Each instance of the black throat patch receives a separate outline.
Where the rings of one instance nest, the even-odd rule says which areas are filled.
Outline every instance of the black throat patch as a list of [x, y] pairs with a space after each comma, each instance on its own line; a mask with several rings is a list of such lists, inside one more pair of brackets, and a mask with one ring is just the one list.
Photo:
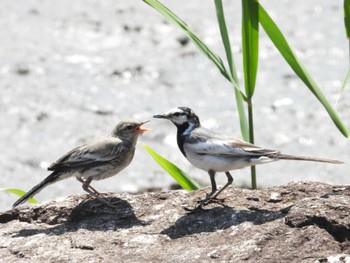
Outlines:
[[188, 136], [189, 135], [184, 135], [185, 132], [189, 127], [190, 126], [188, 122], [186, 122], [180, 125], [177, 125], [177, 143], [180, 150], [185, 157], [186, 157], [186, 154], [184, 150], [184, 141], [186, 136]]

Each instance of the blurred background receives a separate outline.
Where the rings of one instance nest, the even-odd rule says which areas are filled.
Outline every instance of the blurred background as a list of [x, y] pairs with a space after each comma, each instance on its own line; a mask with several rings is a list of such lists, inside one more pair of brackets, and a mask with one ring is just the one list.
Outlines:
[[[19, 188], [27, 191], [50, 173], [46, 169], [51, 163], [76, 146], [110, 134], [113, 127], [122, 119], [153, 120], [146, 126], [154, 129], [139, 139], [173, 162], [203, 185], [210, 185], [209, 178], [206, 172], [190, 166], [177, 148], [175, 127], [169, 122], [151, 118], [155, 114], [163, 113], [177, 106], [190, 106], [200, 117], [203, 126], [236, 137], [241, 138], [233, 89], [218, 71], [174, 25], [170, 24], [157, 12], [141, 1], [2, 0], [0, 8], [0, 147], [0, 187]], [[255, 141], [258, 146], [280, 150], [285, 153], [333, 158], [345, 161], [345, 165], [336, 165], [307, 162], [284, 161], [257, 167], [259, 188], [285, 184], [291, 181], [310, 180], [334, 184], [348, 184], [350, 180], [350, 141], [341, 135], [321, 105], [288, 66], [261, 28], [260, 37], [259, 65], [254, 103]], [[297, 54], [333, 105], [337, 100], [349, 65], [348, 42], [345, 36], [342, 1], [260, 0], [262, 4], [278, 25]], [[139, 144], [134, 160], [128, 168], [115, 177], [91, 183], [100, 192], [110, 191], [135, 193], [150, 190], [168, 189], [175, 182], [153, 160]], [[168, 1], [161, 1], [186, 22], [220, 56], [225, 57], [217, 24], [213, 1]], [[240, 1], [223, 1], [237, 69], [242, 85], [241, 14]], [[36, 196], [39, 202], [84, 192], [79, 182], [71, 178], [49, 186]], [[350, 128], [350, 92], [348, 87], [335, 107]], [[250, 183], [250, 169], [233, 171], [234, 186], [247, 187]], [[0, 210], [9, 209], [17, 196], [0, 191]], [[219, 184], [226, 183], [226, 176], [220, 173], [217, 177]]]

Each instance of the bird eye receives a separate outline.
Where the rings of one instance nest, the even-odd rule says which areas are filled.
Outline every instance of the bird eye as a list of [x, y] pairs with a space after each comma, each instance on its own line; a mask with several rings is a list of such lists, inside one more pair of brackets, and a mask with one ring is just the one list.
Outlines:
[[182, 115], [178, 112], [174, 113], [174, 116], [178, 116]]
[[132, 130], [133, 129], [133, 125], [128, 125], [125, 127], [129, 130]]

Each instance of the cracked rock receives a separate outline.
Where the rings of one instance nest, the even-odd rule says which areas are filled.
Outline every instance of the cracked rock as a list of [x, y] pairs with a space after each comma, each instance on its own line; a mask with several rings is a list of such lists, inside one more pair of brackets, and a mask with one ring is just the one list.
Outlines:
[[222, 194], [226, 201], [222, 204], [214, 203], [209, 205], [203, 210], [189, 213], [184, 210], [183, 206], [193, 207], [199, 199], [203, 198], [208, 188], [190, 192], [179, 190], [135, 195], [107, 193], [102, 197], [116, 204], [116, 208], [106, 207], [87, 195], [71, 196], [62, 201], [53, 201], [36, 205], [24, 205], [18, 208], [0, 213], [0, 257], [3, 262], [214, 262], [348, 262], [350, 251], [350, 186], [334, 186], [313, 182], [300, 182], [262, 190], [253, 190], [230, 188]]

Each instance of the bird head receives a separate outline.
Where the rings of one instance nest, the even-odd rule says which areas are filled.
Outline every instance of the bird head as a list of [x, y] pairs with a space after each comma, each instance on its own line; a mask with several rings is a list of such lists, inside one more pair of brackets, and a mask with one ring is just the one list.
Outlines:
[[144, 124], [150, 121], [142, 122], [131, 120], [127, 120], [125, 121], [121, 121], [115, 128], [112, 133], [112, 136], [118, 137], [123, 140], [131, 140], [138, 137], [138, 136], [143, 134], [146, 131], [150, 131], [151, 129], [143, 127], [141, 126]]
[[159, 114], [152, 117], [157, 118], [167, 119], [171, 121], [175, 126], [181, 126], [185, 124], [191, 124], [194, 126], [198, 127], [200, 126], [200, 122], [198, 117], [193, 111], [193, 110], [187, 107], [178, 107], [171, 110], [164, 114]]

